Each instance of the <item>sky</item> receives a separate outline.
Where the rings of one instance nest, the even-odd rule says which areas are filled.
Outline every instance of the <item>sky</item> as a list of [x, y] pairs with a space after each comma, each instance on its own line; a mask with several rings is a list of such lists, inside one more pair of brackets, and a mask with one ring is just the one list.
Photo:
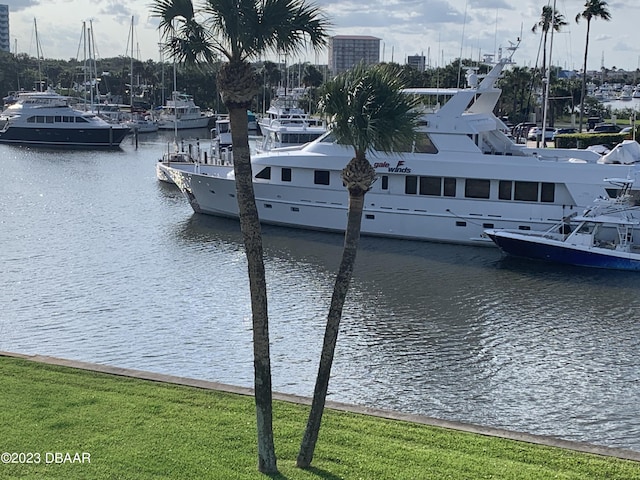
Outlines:
[[[543, 7], [554, 3], [532, 0], [351, 0], [315, 0], [331, 24], [329, 35], [371, 35], [381, 39], [381, 60], [405, 64], [407, 55], [424, 55], [430, 66], [446, 65], [458, 57], [479, 59], [488, 54], [508, 54], [507, 47], [520, 38], [519, 49], [513, 54], [513, 61], [520, 66], [534, 67], [542, 63], [540, 49], [542, 34], [530, 31], [540, 18]], [[11, 51], [37, 56], [36, 30], [43, 57], [68, 60], [84, 58], [82, 38], [83, 24], [92, 27], [96, 59], [130, 55], [132, 42], [135, 59], [160, 61], [158, 19], [151, 16], [150, 8], [154, 0], [0, 0], [9, 6]], [[588, 70], [598, 70], [602, 67], [634, 71], [640, 67], [640, 42], [634, 33], [640, 22], [640, 3], [636, 0], [614, 0], [606, 2], [612, 20], [592, 19], [589, 41]], [[586, 31], [586, 21], [575, 22], [575, 16], [584, 10], [584, 0], [555, 0], [555, 7], [569, 24], [553, 37], [552, 63], [565, 69], [582, 70]], [[322, 53], [305, 52], [286, 61], [290, 64], [305, 61], [318, 64], [327, 64], [327, 53], [325, 49]], [[130, 41], [132, 17], [134, 25], [134, 42]], [[193, 0], [196, 6], [203, 0]]]

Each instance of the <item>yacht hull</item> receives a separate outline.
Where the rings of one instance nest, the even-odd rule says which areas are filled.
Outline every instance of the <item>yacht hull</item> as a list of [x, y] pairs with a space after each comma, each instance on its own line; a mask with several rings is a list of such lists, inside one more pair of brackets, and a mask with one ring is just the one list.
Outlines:
[[[475, 245], [494, 245], [483, 233], [483, 229], [492, 227], [515, 228], [522, 224], [522, 219], [515, 215], [510, 220], [506, 216], [500, 223], [487, 217], [483, 220], [472, 215], [461, 216], [444, 205], [435, 207], [435, 199], [416, 198], [412, 208], [392, 204], [389, 195], [371, 193], [367, 194], [360, 232], [364, 235]], [[283, 186], [254, 182], [254, 192], [261, 223], [315, 230], [343, 232], [346, 226], [348, 205], [348, 194], [343, 186], [330, 192], [303, 187]], [[228, 166], [201, 166], [198, 172], [177, 167], [164, 167], [183, 193], [196, 213], [235, 218], [239, 217], [233, 168]], [[537, 229], [549, 228], [553, 221], [529, 217], [527, 225]], [[481, 201], [476, 207], [480, 211], [484, 206]], [[426, 209], [430, 199], [433, 204]]]
[[4, 131], [0, 131], [0, 143], [17, 145], [46, 147], [69, 148], [117, 148], [130, 130], [124, 127], [112, 126], [105, 128], [69, 129], [61, 128], [49, 128], [11, 126]]

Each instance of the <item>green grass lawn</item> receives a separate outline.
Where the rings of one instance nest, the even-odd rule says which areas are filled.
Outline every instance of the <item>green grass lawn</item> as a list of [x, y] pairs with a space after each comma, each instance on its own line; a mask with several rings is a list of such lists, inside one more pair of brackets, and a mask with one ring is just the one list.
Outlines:
[[[257, 469], [254, 404], [251, 397], [73, 369], [0, 356], [0, 452], [25, 453], [20, 457], [14, 456], [15, 463], [0, 463], [0, 479], [129, 480], [174, 479], [178, 480], [228, 479], [233, 480], [265, 478]], [[308, 407], [282, 402], [274, 402], [274, 430], [280, 479], [394, 479], [514, 479], [640, 479], [640, 463], [415, 424], [329, 410], [325, 414], [312, 469], [304, 471], [295, 467], [295, 460], [307, 417]]]

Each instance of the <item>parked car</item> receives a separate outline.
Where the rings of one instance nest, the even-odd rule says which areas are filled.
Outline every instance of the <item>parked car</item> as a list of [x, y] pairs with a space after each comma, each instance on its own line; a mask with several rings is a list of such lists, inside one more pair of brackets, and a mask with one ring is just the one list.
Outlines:
[[621, 129], [617, 125], [611, 124], [598, 124], [600, 125], [595, 125], [592, 130], [588, 131], [591, 133], [619, 133]]
[[[532, 127], [529, 131], [527, 135], [528, 140], [542, 140], [542, 127]], [[549, 141], [553, 139], [553, 135], [556, 129], [552, 127], [546, 127], [545, 129], [544, 140], [549, 140]]]
[[603, 122], [602, 118], [598, 116], [594, 116], [592, 117], [588, 117], [587, 122], [587, 129], [588, 131], [593, 129], [595, 125], [599, 124]]
[[516, 142], [526, 139], [528, 133], [531, 128], [536, 126], [536, 124], [531, 122], [524, 122], [518, 124], [514, 127], [512, 129], [511, 133]]
[[568, 134], [572, 134], [577, 133], [577, 129], [575, 128], [567, 127], [569, 128], [556, 128], [554, 132], [553, 133], [552, 140], [556, 141], [555, 140], [556, 135]]

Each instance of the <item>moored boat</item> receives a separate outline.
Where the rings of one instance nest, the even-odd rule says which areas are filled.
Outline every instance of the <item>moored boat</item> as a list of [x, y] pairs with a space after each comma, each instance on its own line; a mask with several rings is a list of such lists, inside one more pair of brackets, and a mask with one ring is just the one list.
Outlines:
[[124, 123], [134, 132], [141, 133], [151, 133], [156, 132], [159, 130], [157, 122], [148, 114], [138, 113], [134, 113], [131, 119]]
[[172, 99], [166, 101], [166, 105], [160, 108], [157, 114], [157, 120], [158, 128], [162, 130], [187, 129], [206, 128], [212, 118], [212, 116], [202, 112], [200, 107], [195, 104], [192, 96], [178, 92], [173, 92]]
[[273, 149], [303, 145], [318, 138], [328, 131], [325, 122], [321, 119], [310, 115], [298, 106], [299, 96], [282, 94], [274, 99], [265, 114], [258, 122], [258, 126], [263, 138], [262, 142], [257, 147], [259, 152], [265, 152]]
[[[609, 186], [602, 178], [636, 176], [640, 159], [640, 144], [627, 140], [605, 154], [589, 150], [530, 147], [516, 143], [503, 133], [507, 126], [493, 113], [501, 92], [495, 85], [510, 58], [503, 58], [481, 79], [472, 71], [467, 75], [468, 89], [408, 89], [406, 93], [423, 97], [423, 114], [414, 141], [393, 153], [372, 152], [368, 156], [379, 178], [366, 195], [362, 220], [362, 234], [474, 245], [494, 245], [483, 233], [486, 229], [499, 228], [545, 230], [572, 213], [582, 211], [597, 197], [606, 196]], [[253, 184], [261, 222], [300, 228], [336, 231], [345, 231], [348, 205], [348, 196], [340, 174], [353, 155], [353, 148], [338, 144], [329, 132], [310, 143], [296, 148], [278, 149], [252, 156]], [[236, 218], [238, 214], [233, 167], [229, 165], [202, 165], [198, 172], [175, 171], [177, 182], [195, 212]]]
[[156, 176], [158, 180], [170, 184], [174, 183], [171, 172], [173, 168], [185, 168], [191, 171], [196, 171], [197, 167], [202, 161], [202, 152], [199, 140], [195, 144], [189, 144], [185, 145], [183, 141], [179, 146], [176, 140], [172, 143], [167, 145], [167, 150], [163, 154], [161, 158], [156, 165]]
[[572, 215], [547, 231], [532, 231], [497, 229], [485, 229], [485, 233], [505, 254], [531, 259], [578, 266], [625, 270], [640, 271], [640, 214], [638, 198], [631, 194], [632, 179], [608, 179], [613, 184], [620, 185], [620, 193], [614, 198], [599, 198], [581, 215]]
[[92, 113], [79, 110], [72, 107], [68, 98], [49, 89], [43, 92], [28, 92], [20, 93], [16, 102], [8, 106], [0, 116], [0, 143], [27, 146], [71, 148], [118, 148], [123, 139], [130, 131], [128, 127], [123, 125], [111, 124]]

